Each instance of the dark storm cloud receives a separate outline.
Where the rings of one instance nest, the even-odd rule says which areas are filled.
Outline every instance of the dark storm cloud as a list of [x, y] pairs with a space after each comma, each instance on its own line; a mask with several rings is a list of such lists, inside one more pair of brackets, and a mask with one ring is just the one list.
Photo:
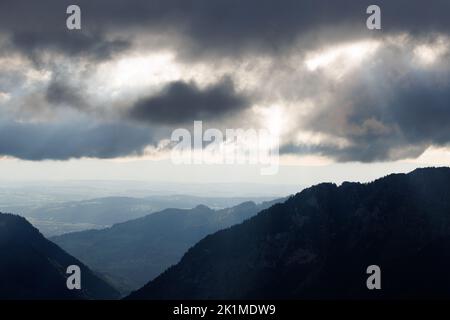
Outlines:
[[[6, 35], [11, 46], [36, 61], [55, 52], [68, 57], [86, 57], [93, 60], [93, 65], [126, 49], [133, 50], [134, 41], [158, 34], [159, 44], [150, 48], [157, 50], [167, 46], [186, 59], [206, 59], [220, 57], [233, 58], [244, 53], [251, 53], [246, 58], [261, 55], [273, 55], [272, 63], [276, 69], [283, 62], [282, 54], [300, 53], [328, 46], [334, 43], [406, 32], [418, 38], [432, 38], [436, 32], [450, 34], [450, 0], [421, 1], [401, 0], [380, 0], [376, 2], [382, 9], [382, 31], [369, 31], [366, 27], [366, 8], [375, 2], [368, 0], [191, 0], [79, 0], [75, 2], [68, 0], [0, 0], [0, 36]], [[333, 101], [320, 105], [307, 116], [305, 129], [346, 140], [350, 145], [338, 147], [331, 143], [304, 146], [290, 143], [284, 145], [282, 152], [317, 153], [331, 156], [340, 161], [368, 161], [399, 159], [418, 155], [431, 145], [447, 145], [450, 141], [450, 121], [448, 64], [430, 71], [415, 70], [401, 64], [409, 52], [405, 50], [398, 54], [392, 53], [368, 64], [365, 71], [330, 87], [316, 75], [317, 85], [307, 87], [316, 96], [333, 92]], [[88, 122], [60, 123], [52, 125], [2, 121], [0, 125], [0, 153], [24, 159], [65, 159], [82, 156], [105, 158], [140, 153], [145, 145], [156, 141], [153, 135], [136, 124], [92, 124]], [[230, 79], [202, 89], [194, 83], [176, 82], [169, 84], [160, 93], [140, 99], [127, 113], [130, 118], [158, 125], [187, 123], [195, 120], [221, 120], [230, 114], [235, 115], [249, 106], [249, 98], [237, 92]], [[62, 75], [62, 79], [55, 77], [41, 95], [50, 103], [82, 107], [87, 104], [83, 99], [83, 90], [74, 90], [73, 83]], [[82, 31], [69, 31], [66, 27], [66, 7], [76, 3], [82, 8]], [[0, 82], [9, 91], [13, 90], [12, 77], [0, 75]], [[298, 83], [283, 83], [278, 86], [286, 88]], [[270, 79], [260, 79], [262, 87]], [[272, 94], [268, 86], [260, 90]], [[307, 74], [304, 82], [312, 80]]]
[[147, 128], [132, 126], [121, 123], [107, 123], [99, 124], [73, 121], [69, 123], [48, 124], [34, 123], [22, 123], [11, 121], [0, 121], [0, 155], [5, 155], [27, 160], [43, 160], [47, 159], [60, 160], [66, 160], [72, 158], [90, 157], [99, 158], [112, 158], [142, 153], [143, 149], [156, 141], [153, 137], [154, 132]]
[[[69, 1], [49, 0], [42, 1], [2, 0], [0, 4], [0, 32], [8, 37], [13, 47], [17, 49], [38, 63], [43, 54], [51, 52], [56, 52], [66, 56], [73, 57], [84, 56], [96, 60], [108, 59], [115, 53], [128, 48], [130, 44], [127, 40], [109, 36], [109, 30], [104, 29], [102, 25], [90, 24], [89, 29], [87, 26], [81, 30], [68, 30], [66, 26], [66, 8], [74, 2]], [[95, 19], [95, 12], [90, 13], [84, 12], [87, 18], [91, 16]], [[82, 21], [85, 16], [82, 11]]]
[[[130, 37], [155, 33], [169, 38], [174, 35], [173, 44], [179, 50], [189, 50], [192, 57], [208, 53], [227, 55], [232, 55], [247, 50], [261, 50], [265, 53], [280, 53], [301, 35], [309, 35], [304, 40], [303, 44], [314, 42], [328, 43], [361, 36], [378, 35], [393, 32], [405, 31], [419, 34], [428, 34], [432, 32], [441, 32], [448, 33], [450, 26], [448, 15], [450, 11], [450, 2], [445, 0], [422, 1], [400, 0], [380, 0], [375, 2], [382, 8], [383, 32], [375, 32], [365, 29], [366, 16], [365, 9], [374, 2], [367, 0], [302, 0], [243, 0], [132, 0], [128, 1], [116, 0], [79, 0], [75, 2], [82, 8], [82, 32], [69, 32], [65, 29], [66, 7], [74, 2], [65, 0], [28, 1], [20, 0], [3, 0], [0, 4], [0, 29], [11, 35], [18, 47], [27, 52], [32, 52], [39, 48], [59, 49], [68, 54], [89, 54], [102, 58], [107, 58], [116, 50], [126, 47], [127, 41], [107, 37], [116, 32], [126, 32]], [[174, 43], [181, 40], [178, 46]]]
[[68, 84], [67, 80], [53, 79], [50, 83], [47, 88], [45, 97], [48, 102], [54, 105], [60, 105], [69, 106], [78, 109], [85, 109], [88, 105], [87, 101], [84, 98], [80, 92], [79, 88], [73, 87]]
[[220, 119], [228, 115], [241, 111], [249, 106], [248, 98], [237, 93], [230, 78], [225, 78], [220, 82], [205, 88], [200, 88], [194, 83], [187, 83], [179, 81], [168, 84], [160, 93], [140, 100], [130, 109], [129, 113], [130, 117], [141, 121], [145, 121], [157, 123], [174, 124], [188, 123], [197, 120], [203, 120]]

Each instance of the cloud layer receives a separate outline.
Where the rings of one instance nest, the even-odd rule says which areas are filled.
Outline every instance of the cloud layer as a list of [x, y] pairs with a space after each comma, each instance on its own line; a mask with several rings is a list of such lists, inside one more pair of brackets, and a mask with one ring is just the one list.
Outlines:
[[83, 158], [112, 158], [143, 154], [144, 149], [170, 137], [170, 131], [179, 126], [191, 127], [193, 120], [202, 120], [220, 127], [239, 128], [275, 127], [275, 117], [270, 110], [283, 110], [278, 129], [281, 133], [281, 153], [298, 155], [318, 154], [339, 161], [386, 161], [417, 157], [431, 146], [447, 147], [450, 142], [450, 62], [449, 21], [450, 2], [444, 0], [422, 1], [377, 1], [382, 10], [382, 31], [371, 31], [366, 28], [366, 9], [372, 1], [222, 0], [130, 0], [78, 0], [82, 13], [82, 31], [66, 30], [66, 8], [73, 2], [66, 0], [25, 1], [21, 0], [1, 0], [0, 8], [0, 154], [30, 160]]

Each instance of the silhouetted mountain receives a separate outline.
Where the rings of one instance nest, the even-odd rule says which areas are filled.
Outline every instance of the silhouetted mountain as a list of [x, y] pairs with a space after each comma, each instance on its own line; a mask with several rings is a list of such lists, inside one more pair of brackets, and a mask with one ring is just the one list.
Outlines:
[[[79, 261], [65, 252], [56, 245], [43, 237], [36, 228], [35, 228], [23, 218], [18, 216], [0, 213], [0, 300], [11, 299], [113, 299], [119, 298], [119, 293], [111, 286], [97, 276]], [[78, 265], [81, 270], [81, 290], [69, 290], [66, 286], [66, 270], [69, 265]]]
[[109, 277], [114, 284], [125, 292], [141, 287], [150, 279], [154, 278], [170, 266], [178, 262], [186, 250], [208, 234], [241, 222], [253, 216], [263, 209], [272, 205], [275, 201], [257, 205], [252, 202], [246, 202], [234, 207], [220, 210], [213, 210], [203, 205], [188, 210], [180, 209], [168, 209], [138, 219], [115, 225], [108, 229], [78, 232], [50, 238], [56, 243], [94, 269]]
[[[345, 182], [339, 187], [333, 184], [321, 184], [305, 190], [281, 204], [277, 204], [241, 224], [206, 237], [186, 253], [180, 262], [139, 290], [130, 295], [130, 299], [261, 299], [271, 298], [306, 299], [339, 298], [450, 298], [450, 168], [445, 168], [417, 169], [411, 173], [391, 175], [367, 184]], [[378, 265], [381, 269], [381, 290], [368, 290], [366, 285], [368, 265]]]

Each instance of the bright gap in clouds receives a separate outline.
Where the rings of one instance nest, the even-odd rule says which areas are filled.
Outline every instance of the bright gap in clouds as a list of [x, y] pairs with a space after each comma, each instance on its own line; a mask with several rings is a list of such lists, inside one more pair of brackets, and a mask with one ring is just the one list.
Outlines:
[[266, 108], [260, 107], [255, 107], [255, 112], [261, 116], [262, 120], [263, 128], [269, 131], [272, 135], [281, 136], [283, 129], [286, 124], [287, 120], [285, 117], [285, 112], [280, 106], [274, 105]]
[[315, 71], [321, 68], [329, 68], [334, 64], [338, 64], [338, 67], [347, 69], [348, 68], [357, 66], [366, 58], [372, 54], [378, 49], [380, 42], [373, 40], [367, 40], [358, 42], [345, 44], [310, 53], [305, 60], [305, 65], [309, 71]]
[[179, 80], [182, 76], [182, 72], [181, 68], [175, 61], [174, 55], [168, 51], [161, 53], [137, 54], [129, 56], [125, 56], [113, 61], [108, 62], [101, 65], [98, 70], [95, 77], [95, 81], [107, 91], [114, 95], [126, 94], [132, 92], [137, 92], [160, 85], [167, 82]]
[[413, 52], [417, 61], [421, 64], [427, 66], [432, 64], [439, 60], [444, 54], [448, 53], [449, 47], [449, 39], [444, 37], [440, 37], [432, 43], [421, 44], [416, 47]]

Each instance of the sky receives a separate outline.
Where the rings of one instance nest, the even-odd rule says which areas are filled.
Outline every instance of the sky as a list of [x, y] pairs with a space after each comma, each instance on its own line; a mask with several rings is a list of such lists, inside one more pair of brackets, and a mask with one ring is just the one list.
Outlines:
[[[196, 183], [246, 183], [308, 185], [324, 181], [368, 181], [392, 172], [407, 172], [417, 167], [450, 165], [450, 18], [450, 2], [443, 0], [421, 1], [407, 0], [375, 1], [381, 10], [381, 30], [368, 30], [366, 8], [374, 1], [228, 0], [80, 0], [76, 1], [56, 0], [0, 0], [0, 181], [49, 180], [129, 180]], [[201, 163], [176, 163], [173, 152], [174, 148], [173, 134], [178, 128], [194, 134], [194, 121], [202, 121], [203, 131], [214, 129], [224, 135], [229, 128], [269, 132], [276, 140], [259, 135], [249, 140], [254, 149], [272, 152], [276, 146], [277, 170], [263, 175], [264, 168], [275, 163], [214, 163], [214, 149], [205, 150]], [[81, 8], [81, 30], [68, 30], [66, 8], [74, 3]], [[193, 147], [195, 151], [213, 144], [211, 139]], [[220, 147], [227, 148], [227, 143], [218, 141]]]

